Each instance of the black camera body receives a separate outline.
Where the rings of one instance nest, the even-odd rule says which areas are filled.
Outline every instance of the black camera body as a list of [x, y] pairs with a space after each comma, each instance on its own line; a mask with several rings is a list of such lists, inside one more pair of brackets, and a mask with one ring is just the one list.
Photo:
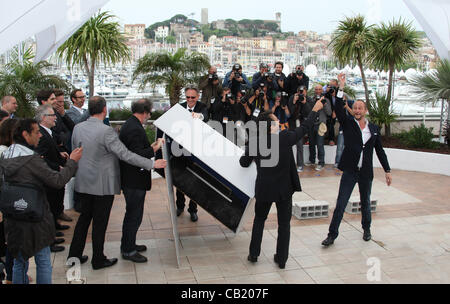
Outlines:
[[295, 74], [298, 76], [303, 76], [304, 74], [302, 70], [298, 69], [299, 70], [296, 70]]
[[289, 96], [288, 93], [284, 92], [281, 92], [281, 99], [280, 104], [283, 108], [284, 107], [288, 105]]
[[329, 87], [327, 87], [327, 93], [331, 96], [335, 93], [337, 93], [338, 89], [337, 87], [331, 86]]
[[217, 74], [215, 73], [213, 74], [209, 74], [208, 77], [208, 81], [211, 82], [215, 81], [219, 79]]

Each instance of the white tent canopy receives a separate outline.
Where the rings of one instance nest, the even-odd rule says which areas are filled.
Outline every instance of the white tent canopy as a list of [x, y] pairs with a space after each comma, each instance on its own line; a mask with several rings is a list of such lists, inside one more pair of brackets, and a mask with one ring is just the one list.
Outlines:
[[50, 0], [23, 0], [19, 1], [1, 1], [0, 8], [0, 55], [21, 42], [35, 35], [37, 40], [37, 58], [44, 59], [49, 55], [61, 44], [67, 39], [91, 16], [110, 0], [84, 0], [72, 1]]
[[421, 25], [441, 58], [450, 60], [450, 0], [404, 0], [405, 4], [411, 11], [414, 16]]

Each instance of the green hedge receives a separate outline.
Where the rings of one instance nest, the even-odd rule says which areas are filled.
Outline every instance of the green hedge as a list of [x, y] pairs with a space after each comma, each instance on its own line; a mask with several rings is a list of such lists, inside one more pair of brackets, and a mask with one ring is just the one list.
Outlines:
[[404, 131], [394, 136], [398, 137], [407, 147], [414, 148], [421, 148], [434, 149], [439, 147], [439, 143], [434, 141], [433, 140], [434, 136], [432, 132], [433, 128], [426, 128], [423, 122], [419, 127], [415, 126], [408, 131]]
[[[114, 109], [109, 112], [109, 120], [112, 121], [124, 121], [131, 117], [132, 113], [130, 109], [126, 108], [122, 108], [118, 109]], [[165, 113], [161, 111], [153, 111], [151, 115], [150, 120], [155, 120]]]

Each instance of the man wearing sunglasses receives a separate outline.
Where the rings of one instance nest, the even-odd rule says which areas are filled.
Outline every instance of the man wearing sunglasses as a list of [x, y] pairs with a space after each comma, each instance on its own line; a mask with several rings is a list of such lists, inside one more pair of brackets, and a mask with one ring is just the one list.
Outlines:
[[[206, 105], [198, 101], [200, 95], [199, 90], [196, 86], [187, 86], [185, 89], [186, 102], [180, 103], [181, 106], [185, 108], [190, 112], [191, 112], [193, 117], [200, 119], [207, 123], [208, 119], [208, 110]], [[184, 195], [181, 191], [177, 190], [176, 192], [177, 200], [176, 198], [177, 210], [177, 216], [181, 215], [184, 210], [185, 204], [185, 199]], [[188, 211], [190, 214], [191, 221], [195, 222], [198, 220], [197, 211], [197, 204], [191, 200], [189, 203]]]

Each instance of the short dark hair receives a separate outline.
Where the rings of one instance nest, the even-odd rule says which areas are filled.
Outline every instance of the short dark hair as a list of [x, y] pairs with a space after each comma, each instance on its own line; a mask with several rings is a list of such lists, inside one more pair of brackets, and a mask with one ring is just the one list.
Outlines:
[[0, 120], [1, 120], [6, 117], [9, 117], [10, 115], [9, 113], [3, 110], [0, 110]]
[[70, 98], [73, 103], [73, 99], [77, 98], [76, 97], [77, 92], [81, 92], [79, 91], [83, 92], [82, 91], [81, 89], [74, 89], [70, 94]]
[[94, 115], [102, 113], [104, 108], [106, 107], [106, 99], [100, 96], [94, 96], [89, 99], [88, 108], [89, 112], [91, 116]]
[[132, 103], [131, 108], [131, 110], [133, 114], [138, 113], [142, 114], [143, 113], [151, 113], [152, 106], [152, 102], [148, 99], [146, 98], [142, 98]]
[[279, 61], [275, 62], [275, 66], [274, 64], [275, 68], [277, 64], [278, 66], [278, 64], [282, 66], [284, 69], [284, 65], [283, 62]]
[[9, 147], [12, 143], [13, 138], [13, 134], [16, 128], [18, 121], [18, 119], [12, 118], [14, 119], [9, 119], [0, 124], [0, 145], [3, 145]]
[[54, 89], [53, 92], [55, 95], [55, 97], [64, 96], [64, 94], [65, 94], [63, 90], [59, 89]]
[[45, 90], [40, 90], [37, 94], [37, 101], [39, 105], [42, 105], [42, 101], [47, 101], [50, 97], [53, 93], [54, 94], [53, 90], [49, 89], [43, 89]]
[[25, 137], [24, 139], [22, 134], [24, 130], [25, 131], [30, 134], [32, 133], [33, 127], [34, 124], [38, 125], [37, 121], [34, 119], [28, 118], [24, 118], [26, 119], [20, 119], [17, 123], [17, 125], [14, 132], [13, 133], [13, 141], [16, 142], [22, 142], [20, 143], [26, 142]]

